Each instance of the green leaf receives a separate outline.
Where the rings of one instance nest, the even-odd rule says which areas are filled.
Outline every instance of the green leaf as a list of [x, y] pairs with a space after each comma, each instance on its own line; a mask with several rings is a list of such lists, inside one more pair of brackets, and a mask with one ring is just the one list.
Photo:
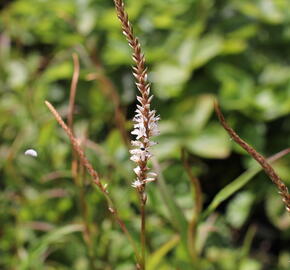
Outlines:
[[266, 213], [268, 217], [272, 224], [281, 230], [286, 230], [288, 229], [290, 225], [290, 221], [289, 214], [286, 210], [285, 212], [285, 206], [281, 200], [281, 199], [274, 187], [270, 188], [268, 193], [266, 197], [266, 208]]
[[7, 66], [9, 76], [8, 81], [8, 82], [11, 86], [12, 87], [19, 87], [23, 86], [26, 82], [28, 78], [28, 71], [26, 66], [20, 61], [13, 60], [15, 61], [10, 61], [8, 65]]
[[175, 235], [169, 241], [164, 244], [157, 250], [152, 254], [151, 253], [149, 260], [148, 258], [148, 262], [147, 266], [148, 270], [152, 270], [159, 269], [158, 266], [167, 253], [176, 246], [180, 239], [179, 236]]
[[215, 123], [210, 123], [206, 128], [201, 131], [201, 133], [194, 138], [189, 138], [185, 143], [187, 148], [192, 152], [202, 157], [209, 158], [226, 158], [230, 153], [231, 145], [230, 140], [227, 134], [219, 124]]
[[[263, 169], [257, 164], [256, 165], [249, 169], [234, 180], [226, 186], [220, 191], [218, 193], [207, 208], [203, 213], [201, 217], [201, 220], [208, 216], [211, 213], [224, 201], [244, 186], [251, 180], [252, 180], [255, 175]], [[289, 153], [287, 152], [289, 151], [284, 151], [279, 157], [274, 160], [276, 160]]]
[[156, 95], [161, 98], [168, 98], [175, 97], [179, 95], [182, 89], [183, 84], [187, 81], [190, 75], [189, 70], [187, 69], [183, 66], [176, 65], [169, 63], [162, 63], [164, 64], [157, 65], [153, 72], [153, 79], [155, 84], [155, 88], [159, 90], [157, 92], [156, 90]]
[[225, 54], [237, 54], [242, 52], [247, 48], [247, 44], [244, 40], [240, 39], [229, 39], [225, 41], [223, 45], [223, 50], [221, 51]]
[[71, 62], [67, 61], [67, 62], [58, 63], [57, 65], [52, 66], [46, 71], [44, 75], [47, 80], [50, 81], [56, 81], [62, 79], [67, 79], [71, 78], [72, 74], [73, 71]]
[[283, 22], [284, 18], [283, 9], [278, 9], [278, 5], [277, 5], [276, 1], [270, 0], [266, 0], [268, 1], [258, 1], [254, 2], [250, 1], [242, 1], [238, 2], [238, 6], [239, 6], [241, 12], [242, 12], [248, 16], [256, 18], [271, 24], [278, 24]]
[[245, 192], [241, 192], [234, 197], [230, 202], [228, 205], [226, 213], [226, 218], [229, 224], [230, 224], [235, 228], [240, 228], [246, 221], [248, 217], [254, 201], [255, 197], [252, 193], [248, 191], [243, 191]]
[[[192, 112], [188, 115], [185, 116], [184, 119], [185, 124], [195, 132], [200, 132], [204, 127], [208, 121], [213, 111], [213, 106], [215, 97], [213, 95], [207, 94], [205, 95], [201, 95], [197, 97], [194, 106], [191, 110]], [[192, 103], [190, 105], [192, 108]]]
[[164, 202], [168, 210], [170, 218], [170, 220], [172, 224], [178, 231], [180, 233], [181, 239], [182, 248], [187, 257], [190, 258], [190, 254], [187, 248], [187, 244], [188, 242], [187, 237], [188, 223], [184, 215], [184, 214], [176, 202], [173, 195], [167, 186], [164, 178], [159, 164], [155, 158], [155, 160], [153, 159], [154, 168], [158, 175], [158, 177], [157, 186]]
[[248, 183], [256, 174], [262, 170], [262, 168], [257, 165], [255, 167], [248, 170], [234, 180], [220, 191], [218, 193], [205, 211], [202, 216], [204, 218], [214, 211], [220, 204], [240, 189]]
[[250, 259], [252, 258], [246, 258], [241, 261], [239, 269], [242, 270], [261, 270], [262, 268], [262, 267], [261, 263], [256, 260]]
[[219, 54], [222, 49], [223, 45], [223, 40], [220, 36], [214, 35], [209, 35], [200, 40], [199, 42], [196, 49], [192, 59], [191, 62], [191, 68], [195, 69], [201, 66], [202, 66], [215, 56]]
[[19, 268], [21, 270], [29, 270], [38, 265], [42, 263], [43, 257], [43, 256], [48, 249], [51, 245], [63, 240], [64, 240], [64, 237], [75, 232], [79, 232], [83, 230], [83, 226], [79, 225], [69, 225], [62, 227], [54, 230], [48, 233], [40, 239], [36, 246], [28, 251], [28, 256], [20, 263]]

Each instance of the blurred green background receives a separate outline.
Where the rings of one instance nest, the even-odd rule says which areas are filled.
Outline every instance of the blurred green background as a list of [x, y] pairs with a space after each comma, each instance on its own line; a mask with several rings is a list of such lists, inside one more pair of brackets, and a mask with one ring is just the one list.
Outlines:
[[[233, 143], [219, 124], [213, 110], [213, 98], [217, 97], [230, 124], [240, 135], [264, 155], [270, 156], [288, 147], [290, 143], [290, 23], [289, 0], [126, 0], [126, 8], [145, 52], [154, 96], [153, 106], [161, 116], [159, 143], [153, 150], [158, 163], [159, 181], [148, 186], [148, 270], [186, 269], [219, 270], [289, 270], [290, 220], [274, 187], [264, 173], [255, 174], [257, 170], [255, 163], [241, 148]], [[89, 158], [101, 176], [103, 182], [108, 183], [110, 192], [134, 238], [138, 241], [139, 228], [138, 199], [135, 191], [130, 185], [134, 178], [127, 148], [120, 131], [125, 128], [129, 137], [136, 103], [135, 98], [137, 93], [131, 72], [131, 52], [121, 32], [112, 0], [1, 0], [0, 9], [0, 269], [91, 270], [102, 269], [127, 270], [134, 269], [134, 255], [128, 242], [108, 212], [104, 198], [89, 182], [88, 175], [74, 183], [71, 172], [72, 153], [68, 139], [44, 105], [44, 100], [49, 100], [66, 117], [73, 69], [72, 52], [79, 54], [81, 70], [76, 99], [76, 110], [74, 126], [76, 135], [85, 141], [85, 148]], [[210, 206], [198, 225], [197, 238], [190, 240], [196, 245], [197, 257], [192, 261], [186, 250], [186, 232], [194, 210], [194, 191], [181, 159], [181, 149], [186, 153], [192, 174], [200, 180], [205, 210]], [[285, 182], [290, 185], [290, 156], [285, 156], [275, 163], [275, 167]], [[27, 148], [37, 149], [39, 156], [35, 158], [23, 155]], [[122, 110], [126, 121], [121, 128], [118, 116]], [[236, 186], [227, 186], [235, 180]], [[220, 197], [214, 197], [222, 190]]]

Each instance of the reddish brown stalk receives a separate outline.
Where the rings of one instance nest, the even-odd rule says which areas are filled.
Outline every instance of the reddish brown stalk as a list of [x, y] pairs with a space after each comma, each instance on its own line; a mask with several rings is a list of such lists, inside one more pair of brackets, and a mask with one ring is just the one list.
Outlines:
[[[133, 74], [136, 80], [136, 84], [138, 89], [142, 96], [141, 104], [144, 109], [143, 114], [145, 119], [149, 119], [150, 103], [150, 97], [149, 93], [150, 85], [147, 81], [147, 69], [145, 66], [145, 58], [140, 45], [138, 38], [134, 36], [133, 29], [129, 21], [128, 16], [124, 8], [124, 4], [123, 0], [114, 0], [118, 18], [120, 20], [123, 32], [129, 44], [133, 51], [132, 58], [135, 63], [135, 67], [133, 67]], [[147, 159], [141, 165], [143, 166], [140, 168], [146, 171], [146, 167]], [[144, 123], [146, 131], [149, 132], [148, 121]], [[148, 133], [146, 137], [150, 137]]]
[[237, 134], [227, 123], [223, 115], [217, 102], [215, 102], [215, 110], [221, 124], [231, 137], [234, 141], [247, 151], [261, 166], [272, 181], [275, 184], [279, 191], [279, 193], [286, 207], [286, 209], [290, 214], [290, 195], [287, 187], [276, 173], [273, 168], [263, 156], [259, 153], [252, 147], [237, 135]]
[[196, 248], [195, 244], [196, 242], [197, 220], [202, 210], [202, 192], [200, 183], [199, 179], [194, 176], [191, 170], [191, 168], [187, 158], [185, 149], [182, 149], [182, 159], [183, 165], [187, 173], [187, 174], [191, 181], [194, 191], [194, 197], [195, 201], [194, 210], [193, 216], [189, 224], [188, 229], [188, 244], [191, 255], [194, 261], [196, 258]]
[[76, 138], [74, 136], [71, 130], [64, 122], [59, 114], [53, 106], [47, 101], [45, 101], [46, 106], [47, 106], [56, 119], [57, 121], [66, 133], [68, 136], [72, 144], [73, 150], [77, 153], [80, 160], [83, 165], [91, 176], [95, 184], [99, 187], [102, 192], [107, 192], [104, 186], [101, 184], [98, 173], [94, 170], [91, 164], [86, 157]]
[[134, 250], [134, 252], [138, 262], [141, 261], [139, 253], [134, 241], [131, 236], [124, 223], [119, 216], [116, 208], [111, 198], [108, 193], [106, 186], [101, 183], [98, 173], [96, 172], [91, 164], [85, 155], [83, 150], [80, 145], [78, 141], [74, 136], [71, 130], [64, 122], [59, 114], [53, 106], [47, 101], [44, 102], [54, 116], [57, 121], [63, 129], [68, 136], [71, 142], [72, 146], [74, 150], [77, 154], [81, 164], [86, 168], [89, 174], [92, 178], [93, 182], [99, 189], [105, 197], [107, 201], [109, 210], [113, 215], [116, 221], [120, 226], [124, 233], [128, 239]]
[[[76, 151], [73, 151], [72, 170], [72, 175], [75, 183], [78, 188], [79, 194], [79, 199], [78, 199], [82, 215], [83, 223], [84, 223], [83, 238], [88, 250], [90, 260], [90, 264], [92, 269], [97, 269], [94, 260], [92, 243], [93, 237], [91, 234], [90, 225], [88, 221], [87, 215], [87, 211], [88, 207], [85, 198], [85, 194], [83, 182], [85, 177], [85, 171], [84, 167], [79, 164]], [[69, 105], [68, 112], [68, 126], [74, 135], [73, 126], [74, 114], [75, 100], [80, 69], [79, 59], [77, 53], [72, 53], [74, 68], [70, 91]]]
[[146, 258], [145, 260], [146, 254], [146, 198], [142, 198], [145, 196], [145, 197], [147, 196], [145, 192], [139, 194], [141, 209], [140, 208], [141, 216], [141, 235], [140, 233], [141, 245], [142, 248], [141, 253], [141, 268], [139, 269], [143, 269], [145, 270], [146, 266]]
[[[150, 113], [150, 103], [151, 99], [150, 94], [150, 85], [147, 81], [147, 69], [145, 66], [145, 58], [143, 52], [142, 54], [141, 46], [137, 37], [134, 36], [133, 29], [129, 21], [128, 15], [125, 10], [123, 0], [114, 0], [114, 2], [118, 18], [119, 18], [123, 32], [129, 44], [133, 51], [132, 56], [135, 65], [133, 68], [133, 74], [136, 80], [136, 85], [138, 89], [142, 96], [137, 98], [141, 105], [139, 109], [142, 114], [142, 118], [144, 121], [144, 127], [146, 135], [146, 141], [143, 137], [141, 141], [143, 145], [142, 148], [146, 149], [150, 147], [150, 141], [149, 143], [150, 133], [149, 125]], [[141, 241], [141, 253], [142, 257], [141, 266], [140, 266], [142, 270], [146, 268], [145, 262], [146, 238], [146, 219], [145, 208], [147, 196], [145, 192], [146, 184], [147, 172], [149, 168], [147, 167], [148, 157], [146, 156], [137, 162], [140, 169], [140, 173], [138, 175], [138, 181], [143, 184], [137, 188], [139, 195], [141, 207], [141, 235], [140, 233]]]

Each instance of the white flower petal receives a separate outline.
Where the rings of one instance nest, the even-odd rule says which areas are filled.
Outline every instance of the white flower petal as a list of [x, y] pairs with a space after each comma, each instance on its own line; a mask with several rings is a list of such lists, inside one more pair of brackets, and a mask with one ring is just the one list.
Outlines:
[[135, 155], [134, 155], [132, 156], [131, 156], [130, 160], [131, 160], [136, 163], [138, 163], [140, 160], [139, 156]]
[[137, 176], [139, 176], [141, 171], [140, 167], [138, 165], [135, 169], [134, 167], [134, 171]]
[[145, 181], [147, 183], [152, 182], [156, 180], [156, 178], [146, 178]]
[[157, 174], [153, 172], [149, 172], [148, 175], [149, 177], [156, 178], [157, 176]]
[[135, 188], [138, 188], [142, 186], [142, 182], [139, 180], [137, 180], [133, 182], [131, 186]]

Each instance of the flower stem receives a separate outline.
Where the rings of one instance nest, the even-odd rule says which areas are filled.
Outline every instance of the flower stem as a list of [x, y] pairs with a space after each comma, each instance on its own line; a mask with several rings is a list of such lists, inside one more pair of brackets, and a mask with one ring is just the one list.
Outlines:
[[140, 236], [141, 244], [141, 263], [142, 261], [141, 269], [144, 270], [145, 270], [146, 266], [146, 212], [145, 208], [146, 204], [146, 194], [144, 193], [140, 193], [140, 202], [141, 208], [140, 206], [141, 214], [141, 232]]

